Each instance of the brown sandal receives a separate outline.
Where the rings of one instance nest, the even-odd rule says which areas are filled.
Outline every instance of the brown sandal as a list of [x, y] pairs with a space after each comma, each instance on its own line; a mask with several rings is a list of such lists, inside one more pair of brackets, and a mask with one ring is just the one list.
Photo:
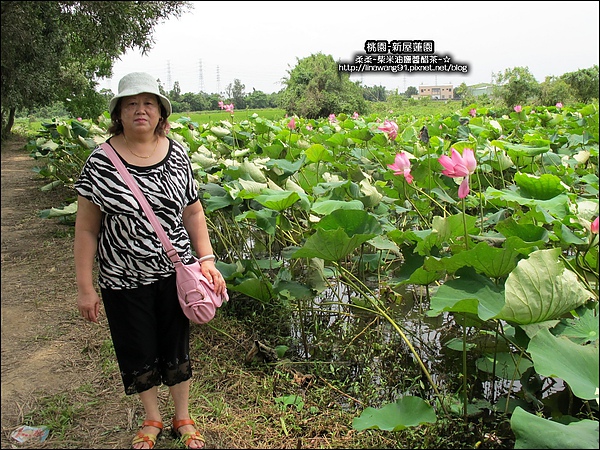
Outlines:
[[[195, 425], [194, 420], [190, 419], [183, 419], [179, 420], [173, 419], [173, 427], [172, 429], [175, 436], [179, 438], [184, 445], [188, 448], [191, 441], [196, 440], [201, 441], [204, 445], [205, 441], [203, 436], [197, 429], [193, 432], [181, 433], [179, 432], [179, 428], [186, 425]], [[203, 446], [199, 448], [205, 448]]]
[[161, 433], [164, 426], [162, 422], [150, 420], [145, 420], [142, 424], [142, 428], [149, 426], [159, 428], [159, 433], [155, 435], [153, 434], [146, 434], [139, 430], [134, 438], [132, 442], [132, 449], [135, 444], [144, 442], [148, 444], [150, 450], [155, 446], [157, 440]]

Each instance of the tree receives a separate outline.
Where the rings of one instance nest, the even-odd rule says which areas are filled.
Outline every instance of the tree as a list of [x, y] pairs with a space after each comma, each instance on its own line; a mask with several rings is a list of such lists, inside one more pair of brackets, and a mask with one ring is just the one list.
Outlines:
[[182, 101], [187, 103], [189, 106], [189, 111], [199, 111], [208, 110], [210, 105], [207, 99], [200, 93], [197, 94], [193, 93], [185, 93], [182, 97]]
[[245, 85], [242, 84], [240, 80], [236, 78], [233, 83], [228, 85], [226, 89], [226, 93], [228, 97], [232, 100], [236, 108], [240, 109], [244, 109], [246, 107], [245, 94]]
[[269, 99], [267, 95], [262, 91], [253, 89], [253, 92], [247, 95], [246, 98], [247, 106], [251, 109], [261, 109], [269, 107]]
[[409, 86], [406, 90], [404, 94], [406, 98], [412, 98], [413, 95], [418, 95], [418, 90], [417, 88], [413, 86]]
[[540, 89], [539, 104], [548, 106], [550, 105], [554, 105], [559, 102], [566, 103], [570, 101], [572, 97], [570, 86], [561, 78], [547, 76], [544, 82], [540, 83]]
[[203, 96], [208, 106], [207, 110], [220, 110], [219, 103], [222, 100], [219, 94], [215, 93], [208, 94], [204, 93], [202, 93]]
[[348, 73], [338, 71], [338, 65], [331, 55], [325, 55], [319, 52], [302, 59], [297, 59], [297, 64], [293, 69], [288, 71], [289, 77], [284, 77], [283, 83], [286, 87], [280, 95], [280, 106], [286, 110], [287, 114], [308, 118], [318, 118], [327, 117], [331, 114], [345, 113], [349, 114], [365, 112], [366, 103], [362, 95], [362, 90], [358, 83], [350, 81]]
[[511, 108], [518, 104], [526, 104], [530, 99], [538, 97], [540, 90], [538, 83], [534, 76], [530, 73], [528, 67], [516, 67], [511, 69], [505, 69], [504, 73], [499, 73], [494, 75], [497, 86], [495, 95], [502, 100], [507, 107]]
[[172, 89], [167, 96], [172, 101], [181, 101], [181, 89], [179, 81], [175, 81]]
[[459, 99], [464, 99], [469, 94], [469, 90], [468, 87], [465, 82], [462, 82], [458, 87], [454, 89], [454, 95]]
[[380, 85], [380, 86], [363, 87], [363, 98], [368, 101], [377, 102], [384, 102], [387, 98], [387, 94], [386, 90], [384, 86]]
[[561, 78], [570, 86], [572, 91], [577, 99], [578, 100], [584, 103], [588, 103], [593, 99], [599, 99], [599, 65], [595, 65], [587, 69], [582, 69], [577, 71], [563, 74]]
[[156, 24], [173, 16], [179, 17], [192, 2], [182, 1], [121, 1], [117, 2], [85, 1], [1, 1], [1, 82], [2, 94], [0, 118], [3, 138], [12, 128], [16, 111], [22, 108], [26, 109], [50, 105], [56, 101], [63, 101], [71, 114], [92, 117], [101, 113], [106, 107], [103, 96], [96, 91], [97, 79], [112, 75], [112, 68], [116, 59], [130, 49], [139, 48], [145, 55], [155, 44], [152, 35]]

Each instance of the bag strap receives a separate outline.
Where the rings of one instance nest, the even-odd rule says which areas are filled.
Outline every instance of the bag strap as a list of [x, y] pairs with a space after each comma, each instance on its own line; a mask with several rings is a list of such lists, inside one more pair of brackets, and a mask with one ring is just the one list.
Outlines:
[[102, 147], [129, 187], [138, 201], [162, 243], [168, 256], [174, 264], [182, 262], [177, 252], [174, 248], [166, 233], [161, 225], [143, 193], [136, 182], [112, 147], [112, 146], [105, 142], [100, 145]]

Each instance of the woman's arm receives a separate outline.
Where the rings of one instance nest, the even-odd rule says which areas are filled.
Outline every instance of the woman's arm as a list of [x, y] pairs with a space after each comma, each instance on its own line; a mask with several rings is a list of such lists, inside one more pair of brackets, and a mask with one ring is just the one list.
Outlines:
[[94, 287], [93, 278], [93, 267], [98, 244], [98, 235], [100, 230], [102, 214], [100, 208], [82, 196], [78, 196], [78, 204], [75, 228], [74, 252], [76, 279], [78, 292], [77, 299], [77, 306], [82, 316], [87, 320], [97, 323], [98, 321], [100, 299]]
[[[198, 200], [185, 208], [183, 212], [183, 224], [188, 233], [193, 247], [199, 259], [204, 256], [213, 254], [213, 251], [209, 235], [204, 211], [200, 201]], [[209, 281], [213, 283], [215, 287], [215, 292], [219, 295], [225, 292], [226, 286], [225, 281], [211, 258], [202, 262], [201, 266], [203, 273]]]

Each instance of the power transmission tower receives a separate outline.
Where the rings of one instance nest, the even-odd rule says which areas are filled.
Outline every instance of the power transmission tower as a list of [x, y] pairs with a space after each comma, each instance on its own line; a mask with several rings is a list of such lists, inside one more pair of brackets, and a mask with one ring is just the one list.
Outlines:
[[220, 84], [220, 76], [219, 67], [218, 65], [216, 69], [217, 81], [217, 92], [220, 96], [221, 93]]
[[171, 79], [171, 72], [170, 61], [171, 60], [167, 61], [167, 83], [168, 91], [170, 91], [172, 90]]
[[204, 90], [203, 69], [202, 65], [202, 61], [200, 58], [199, 60], [199, 92], [203, 92]]

